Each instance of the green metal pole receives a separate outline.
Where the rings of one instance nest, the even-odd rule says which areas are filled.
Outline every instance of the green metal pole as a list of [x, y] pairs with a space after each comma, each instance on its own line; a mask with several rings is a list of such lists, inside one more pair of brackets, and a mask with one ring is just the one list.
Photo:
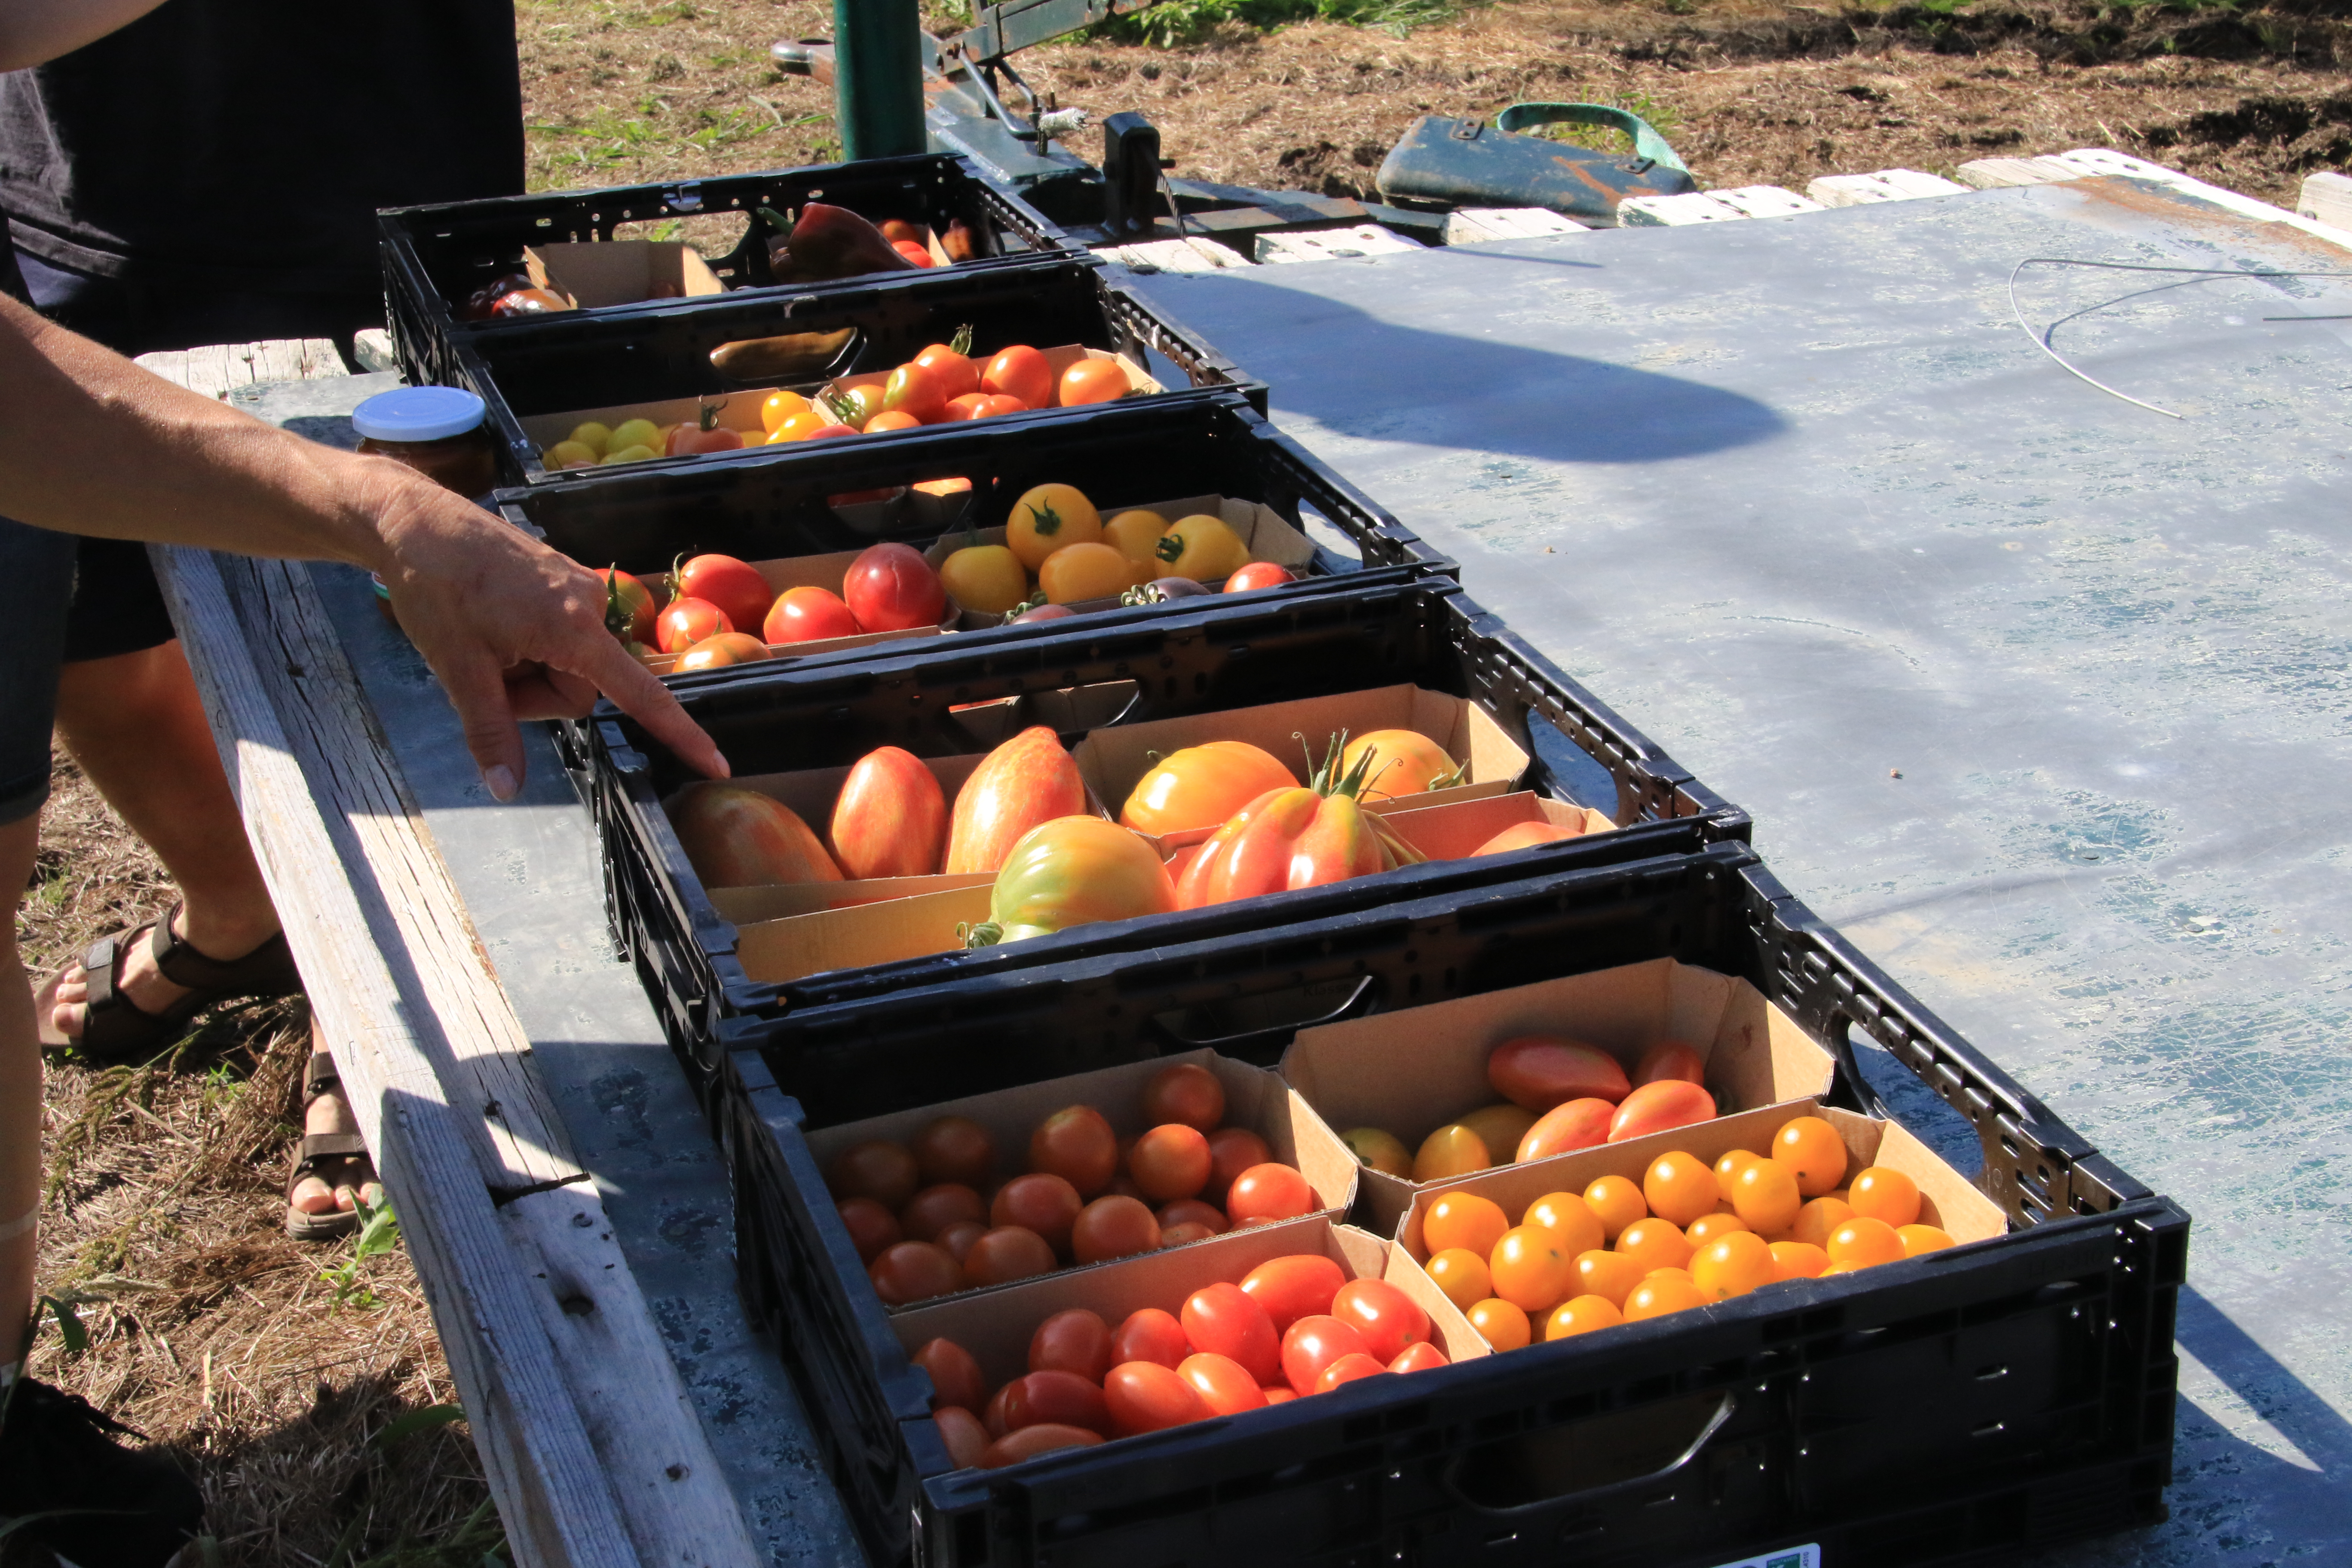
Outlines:
[[917, 0], [834, 0], [837, 115], [845, 159], [857, 160], [919, 153], [927, 149], [922, 69], [922, 42]]

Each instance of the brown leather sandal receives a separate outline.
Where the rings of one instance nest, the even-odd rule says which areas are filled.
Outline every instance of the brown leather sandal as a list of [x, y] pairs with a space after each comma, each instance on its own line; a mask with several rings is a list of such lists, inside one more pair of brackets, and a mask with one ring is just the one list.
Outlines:
[[[79, 1037], [62, 1037], [48, 1023], [48, 1002], [37, 1019], [44, 1045], [75, 1047], [91, 1059], [110, 1065], [145, 1061], [181, 1038], [194, 1016], [230, 999], [285, 996], [301, 991], [301, 981], [282, 931], [241, 958], [222, 961], [205, 954], [173, 931], [183, 906], [176, 904], [167, 915], [94, 942], [82, 958], [88, 989], [84, 1029]], [[189, 993], [156, 1014], [139, 1008], [121, 988], [122, 968], [143, 934], [158, 973]], [[42, 994], [53, 999], [55, 979]]]
[[[287, 1233], [296, 1240], [314, 1242], [332, 1240], [357, 1233], [363, 1221], [358, 1206], [310, 1215], [293, 1206], [293, 1192], [305, 1177], [315, 1175], [338, 1191], [346, 1185], [359, 1195], [379, 1182], [363, 1138], [358, 1132], [305, 1134], [298, 1144], [285, 1186]], [[310, 1107], [340, 1084], [331, 1053], [314, 1050], [306, 1068], [302, 1110], [306, 1121]], [[320, 1168], [325, 1163], [337, 1160], [349, 1162], [340, 1182]]]

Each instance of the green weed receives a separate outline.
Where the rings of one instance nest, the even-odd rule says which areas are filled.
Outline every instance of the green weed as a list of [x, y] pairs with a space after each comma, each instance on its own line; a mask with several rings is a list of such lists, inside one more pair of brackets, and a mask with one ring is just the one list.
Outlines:
[[1266, 32], [1290, 23], [1318, 19], [1383, 32], [1401, 38], [1415, 28], [1447, 20], [1462, 10], [1462, 0], [1163, 0], [1162, 4], [1131, 15], [1113, 17], [1091, 28], [1087, 36], [1097, 39], [1173, 48], [1198, 42], [1223, 26], [1237, 24]]
[[376, 1305], [376, 1296], [361, 1282], [361, 1271], [367, 1259], [392, 1252], [399, 1247], [398, 1219], [389, 1200], [379, 1205], [371, 1205], [362, 1198], [354, 1198], [363, 1222], [350, 1258], [339, 1265], [320, 1271], [320, 1278], [334, 1288], [333, 1307], [351, 1305], [363, 1310]]
[[[1598, 152], [1615, 153], [1630, 153], [1633, 149], [1632, 137], [1611, 127], [1565, 123], [1557, 123], [1538, 128], [1533, 134]], [[1601, 102], [1635, 115], [1669, 141], [1681, 120], [1675, 108], [1641, 90], [1632, 90], [1608, 98], [1585, 100]]]

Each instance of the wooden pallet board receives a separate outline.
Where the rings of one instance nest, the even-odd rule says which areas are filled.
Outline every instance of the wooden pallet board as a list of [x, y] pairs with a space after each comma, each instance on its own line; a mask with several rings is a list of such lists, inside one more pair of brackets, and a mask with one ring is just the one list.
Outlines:
[[1255, 265], [1239, 252], [1214, 240], [1189, 236], [1181, 238], [1094, 247], [1093, 253], [1137, 272], [1199, 273]]
[[1836, 208], [1890, 201], [1921, 199], [1964, 194], [1969, 187], [1920, 171], [1895, 168], [1864, 174], [1822, 176], [1809, 183], [1805, 195], [1824, 207]]
[[1377, 224], [1369, 224], [1311, 232], [1258, 235], [1255, 243], [1255, 260], [1268, 264], [1361, 258], [1377, 255], [1406, 253], [1425, 248], [1419, 242], [1396, 234]]
[[1546, 208], [1528, 207], [1520, 208], [1461, 208], [1446, 216], [1443, 237], [1447, 246], [1494, 242], [1504, 239], [1535, 237], [1581, 232], [1590, 226]]

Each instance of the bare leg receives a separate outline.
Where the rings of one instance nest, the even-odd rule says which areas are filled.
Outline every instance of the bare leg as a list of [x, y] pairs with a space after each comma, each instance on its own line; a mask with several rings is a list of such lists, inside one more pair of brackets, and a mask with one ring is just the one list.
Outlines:
[[[41, 1166], [41, 1058], [35, 1029], [30, 986], [16, 947], [15, 905], [29, 880], [37, 847], [38, 813], [0, 827], [0, 886], [12, 890], [10, 920], [0, 923], [0, 1231], [37, 1211]], [[37, 1237], [28, 1224], [20, 1233], [0, 1241], [0, 1366], [16, 1361], [32, 1299]]]
[[[230, 961], [252, 952], [278, 931], [278, 917], [252, 854], [180, 644], [173, 640], [151, 649], [64, 666], [59, 687], [56, 726], [71, 754], [110, 805], [155, 852], [179, 887], [186, 907], [178, 933], [205, 955]], [[186, 993], [156, 972], [143, 942], [125, 959], [123, 988], [134, 1005], [155, 1013]], [[81, 1033], [85, 988], [79, 965], [74, 965], [58, 985], [49, 1026], [68, 1037]]]

